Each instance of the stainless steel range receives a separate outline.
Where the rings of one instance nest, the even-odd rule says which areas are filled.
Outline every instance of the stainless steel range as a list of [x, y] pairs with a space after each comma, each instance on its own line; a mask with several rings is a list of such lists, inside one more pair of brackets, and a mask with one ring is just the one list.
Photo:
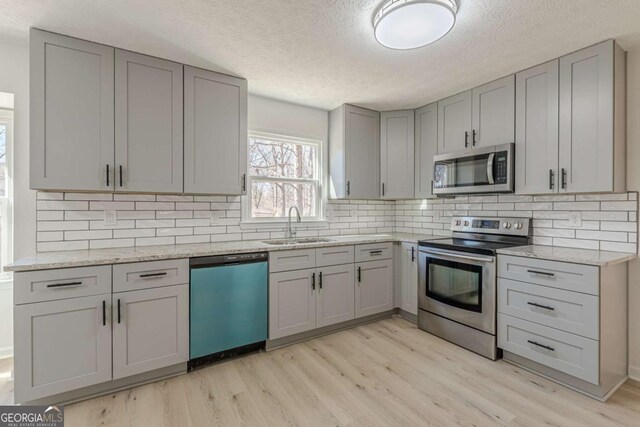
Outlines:
[[419, 328], [494, 360], [498, 358], [496, 339], [496, 280], [497, 274], [496, 251], [501, 248], [528, 245], [531, 239], [531, 226], [528, 218], [454, 217], [451, 224], [452, 238], [419, 242], [419, 267], [418, 324]]

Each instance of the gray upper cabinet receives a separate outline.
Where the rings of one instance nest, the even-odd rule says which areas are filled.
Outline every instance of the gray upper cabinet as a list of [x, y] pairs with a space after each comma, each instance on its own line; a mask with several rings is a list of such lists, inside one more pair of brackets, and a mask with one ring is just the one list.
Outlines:
[[381, 152], [380, 159], [381, 195], [383, 199], [408, 199], [414, 197], [414, 148], [415, 144], [414, 135], [414, 110], [403, 110], [399, 111], [381, 112], [380, 117], [381, 122], [380, 131], [380, 142]]
[[380, 196], [379, 186], [380, 178], [380, 146], [379, 142], [380, 130], [380, 113], [370, 110], [345, 104], [332, 111], [330, 115], [330, 126], [329, 163], [330, 171], [329, 194], [331, 198], [375, 199]]
[[114, 156], [114, 48], [33, 29], [30, 34], [30, 185], [31, 189], [90, 190], [96, 191], [113, 189], [112, 177]]
[[516, 74], [516, 192], [520, 194], [535, 194], [554, 193], [558, 192], [558, 71], [558, 60], [554, 60]]
[[515, 122], [515, 103], [514, 74], [475, 88], [472, 92], [472, 109], [473, 113], [471, 137], [471, 147], [490, 146], [514, 142]]
[[559, 141], [560, 191], [573, 193], [584, 192], [601, 192], [622, 191], [626, 190], [625, 168], [625, 53], [614, 41], [610, 40], [560, 58], [559, 67]]
[[122, 50], [116, 50], [115, 59], [115, 142], [115, 182], [116, 191], [180, 193], [183, 188], [183, 66], [177, 63]]
[[185, 94], [184, 123], [184, 137], [185, 175], [184, 189], [185, 193], [228, 194], [243, 194], [247, 191], [245, 187], [247, 159], [247, 80], [196, 68], [185, 66], [184, 85]]
[[415, 173], [415, 180], [414, 185], [416, 198], [430, 198], [434, 197], [432, 193], [433, 169], [433, 156], [437, 155], [438, 141], [438, 108], [437, 103], [433, 103], [415, 110], [415, 163], [414, 167]]
[[471, 146], [472, 114], [472, 91], [467, 91], [442, 100], [438, 101], [438, 154], [460, 151]]

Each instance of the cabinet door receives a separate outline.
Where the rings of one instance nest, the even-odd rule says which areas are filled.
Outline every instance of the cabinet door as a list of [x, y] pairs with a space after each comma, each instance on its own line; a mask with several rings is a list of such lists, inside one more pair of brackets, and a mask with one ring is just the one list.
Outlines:
[[188, 361], [189, 355], [189, 286], [185, 284], [145, 290], [114, 293], [112, 305], [113, 333], [113, 378], [118, 379]]
[[116, 191], [135, 191], [180, 193], [183, 189], [183, 65], [176, 63], [123, 50], [116, 50], [115, 70], [116, 130], [116, 155], [115, 187]]
[[316, 270], [317, 282], [318, 282], [316, 300], [316, 327], [322, 327], [350, 320], [354, 318], [354, 296], [354, 264], [347, 264], [338, 266], [326, 267]]
[[415, 198], [432, 198], [433, 166], [433, 156], [437, 155], [438, 145], [438, 127], [437, 114], [438, 112], [437, 103], [433, 103], [420, 108], [415, 111]]
[[614, 161], [613, 121], [614, 117], [613, 104], [614, 76], [614, 41], [608, 41], [579, 51], [560, 58], [560, 97], [559, 164], [562, 176], [563, 169], [566, 175], [566, 188], [559, 187], [562, 193], [613, 191]]
[[471, 141], [471, 147], [483, 147], [514, 142], [515, 124], [515, 75], [511, 75], [473, 89], [473, 123]]
[[382, 312], [393, 309], [393, 259], [388, 260], [374, 261], [356, 264], [355, 314], [357, 318]]
[[353, 199], [374, 199], [379, 197], [380, 146], [379, 142], [380, 130], [380, 113], [373, 111], [345, 104], [345, 119], [346, 170], [347, 184], [347, 197]]
[[310, 330], [316, 327], [316, 310], [315, 306], [316, 286], [316, 275], [315, 269], [302, 270], [274, 273], [270, 274], [269, 287], [269, 339], [276, 339]]
[[32, 29], [30, 35], [30, 185], [31, 189], [84, 190], [103, 190], [113, 189], [114, 142], [114, 52], [113, 48], [59, 35]]
[[380, 114], [381, 125], [380, 129], [381, 157], [380, 167], [381, 173], [381, 195], [383, 199], [405, 199], [414, 197], [414, 147], [415, 143], [414, 136], [414, 110], [404, 110], [400, 111], [384, 112]]
[[246, 190], [245, 186], [247, 162], [247, 80], [186, 66], [184, 83], [185, 97], [184, 117], [185, 121], [185, 180], [184, 189], [185, 193], [224, 194], [244, 194]]
[[402, 243], [401, 247], [400, 280], [400, 285], [401, 289], [400, 296], [400, 308], [405, 311], [412, 314], [417, 315], [418, 283], [418, 267], [417, 263], [418, 253], [418, 248], [416, 244], [408, 243]]
[[554, 193], [558, 192], [558, 100], [558, 59], [537, 66], [516, 74], [516, 190], [517, 194], [533, 194]]
[[472, 112], [472, 91], [467, 91], [439, 101], [438, 102], [438, 154], [460, 151], [471, 146]]
[[111, 345], [110, 294], [100, 295], [62, 300], [20, 305], [14, 307], [15, 342], [15, 399], [17, 403], [38, 399], [111, 380], [112, 347]]

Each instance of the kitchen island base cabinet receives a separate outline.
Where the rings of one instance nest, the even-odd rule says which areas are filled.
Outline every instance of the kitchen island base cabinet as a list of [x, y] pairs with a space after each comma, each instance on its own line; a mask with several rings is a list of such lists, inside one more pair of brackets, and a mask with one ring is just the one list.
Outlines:
[[355, 305], [355, 317], [362, 317], [390, 310], [394, 308], [393, 292], [393, 259], [385, 260], [364, 262], [356, 264], [356, 282]]

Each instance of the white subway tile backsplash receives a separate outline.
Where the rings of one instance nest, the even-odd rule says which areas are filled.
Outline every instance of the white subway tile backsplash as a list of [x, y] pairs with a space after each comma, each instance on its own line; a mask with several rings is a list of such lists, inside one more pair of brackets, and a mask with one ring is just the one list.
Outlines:
[[81, 231], [64, 231], [64, 240], [83, 240], [106, 239], [110, 239], [114, 236], [111, 230], [85, 230]]
[[601, 207], [602, 211], [633, 211], [637, 210], [637, 201], [633, 201], [619, 202], [602, 202]]

